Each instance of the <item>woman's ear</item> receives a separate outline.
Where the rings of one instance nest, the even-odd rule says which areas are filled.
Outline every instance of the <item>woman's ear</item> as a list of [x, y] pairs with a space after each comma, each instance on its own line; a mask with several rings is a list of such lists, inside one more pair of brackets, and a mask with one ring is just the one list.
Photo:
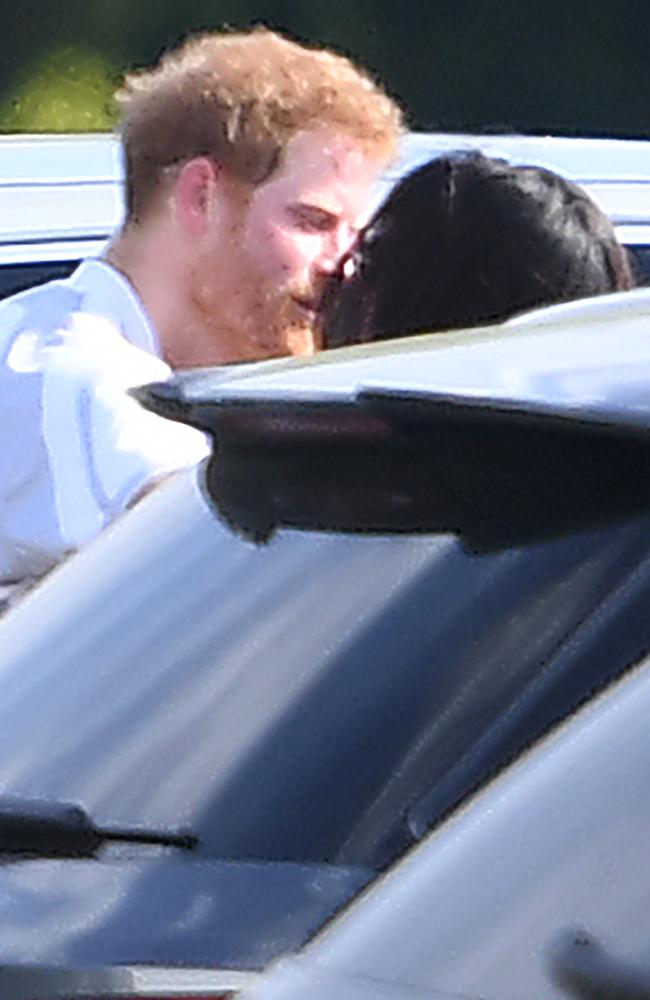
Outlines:
[[207, 235], [212, 227], [217, 196], [218, 174], [219, 168], [216, 163], [207, 157], [196, 157], [184, 163], [174, 184], [173, 195], [177, 220], [192, 236], [199, 239]]

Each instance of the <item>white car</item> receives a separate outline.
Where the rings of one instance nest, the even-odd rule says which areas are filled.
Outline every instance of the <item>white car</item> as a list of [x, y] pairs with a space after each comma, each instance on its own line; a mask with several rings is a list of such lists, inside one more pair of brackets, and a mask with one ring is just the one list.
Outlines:
[[[0, 142], [0, 296], [32, 284], [68, 273], [80, 259], [98, 254], [123, 216], [122, 167], [118, 141], [113, 135], [49, 136], [2, 136]], [[405, 139], [399, 161], [377, 188], [378, 202], [398, 176], [439, 152], [472, 147], [519, 162], [547, 166], [584, 185], [614, 220], [620, 239], [629, 247], [638, 263], [639, 276], [644, 280], [650, 278], [650, 143], [641, 141], [514, 136], [482, 136], [455, 134], [414, 133]]]
[[155, 412], [205, 428], [215, 437], [215, 455], [204, 466], [166, 481], [54, 572], [0, 621], [0, 995], [7, 1000], [250, 997], [256, 1000], [393, 1000], [647, 997], [650, 876], [646, 860], [650, 802], [650, 290], [641, 290], [534, 311], [496, 327], [358, 346], [315, 356], [186, 373], [137, 392]]
[[642, 984], [650, 879], [647, 870], [650, 605], [650, 295], [643, 290], [544, 309], [495, 328], [342, 349], [313, 357], [184, 374], [139, 392], [151, 409], [211, 429], [218, 445], [215, 461], [164, 484], [53, 573], [0, 623], [0, 985], [7, 1000], [59, 997], [224, 997], [248, 992], [257, 1000], [375, 1000], [448, 996], [510, 1000], [528, 997], [607, 996], [602, 982]]

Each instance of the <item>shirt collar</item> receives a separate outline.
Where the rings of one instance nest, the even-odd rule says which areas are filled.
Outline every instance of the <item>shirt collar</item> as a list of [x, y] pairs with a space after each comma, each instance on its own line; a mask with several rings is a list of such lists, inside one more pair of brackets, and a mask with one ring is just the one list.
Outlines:
[[83, 294], [82, 311], [103, 316], [117, 325], [125, 339], [135, 346], [160, 358], [161, 354], [157, 334], [136, 291], [125, 277], [106, 261], [94, 258], [85, 260], [79, 265], [70, 279], [70, 283]]

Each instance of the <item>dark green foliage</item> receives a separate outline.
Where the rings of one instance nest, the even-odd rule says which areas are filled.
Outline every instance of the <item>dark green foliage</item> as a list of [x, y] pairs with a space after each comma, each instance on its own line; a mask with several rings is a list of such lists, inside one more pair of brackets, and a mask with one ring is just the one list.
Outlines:
[[419, 127], [459, 130], [507, 130], [644, 136], [650, 129], [650, 4], [645, 0], [619, 0], [608, 5], [591, 0], [333, 0], [161, 0], [144, 3], [121, 0], [26, 0], [3, 4], [3, 29], [0, 35], [0, 128], [4, 130], [89, 130], [111, 126], [109, 96], [123, 70], [155, 61], [161, 52], [192, 31], [266, 23], [307, 41], [326, 43], [353, 55], [375, 71], [410, 110], [412, 122]]

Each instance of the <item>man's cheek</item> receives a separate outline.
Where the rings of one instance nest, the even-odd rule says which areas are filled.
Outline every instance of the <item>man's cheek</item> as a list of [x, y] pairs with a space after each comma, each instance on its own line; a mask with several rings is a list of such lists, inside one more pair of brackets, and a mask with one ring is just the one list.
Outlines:
[[274, 244], [274, 255], [284, 271], [298, 272], [309, 268], [310, 264], [320, 254], [322, 239], [318, 234], [300, 233], [293, 231], [286, 231], [278, 233]]
[[267, 234], [264, 242], [260, 249], [259, 259], [261, 272], [268, 278], [277, 279], [292, 269], [291, 245], [289, 241], [276, 232]]

